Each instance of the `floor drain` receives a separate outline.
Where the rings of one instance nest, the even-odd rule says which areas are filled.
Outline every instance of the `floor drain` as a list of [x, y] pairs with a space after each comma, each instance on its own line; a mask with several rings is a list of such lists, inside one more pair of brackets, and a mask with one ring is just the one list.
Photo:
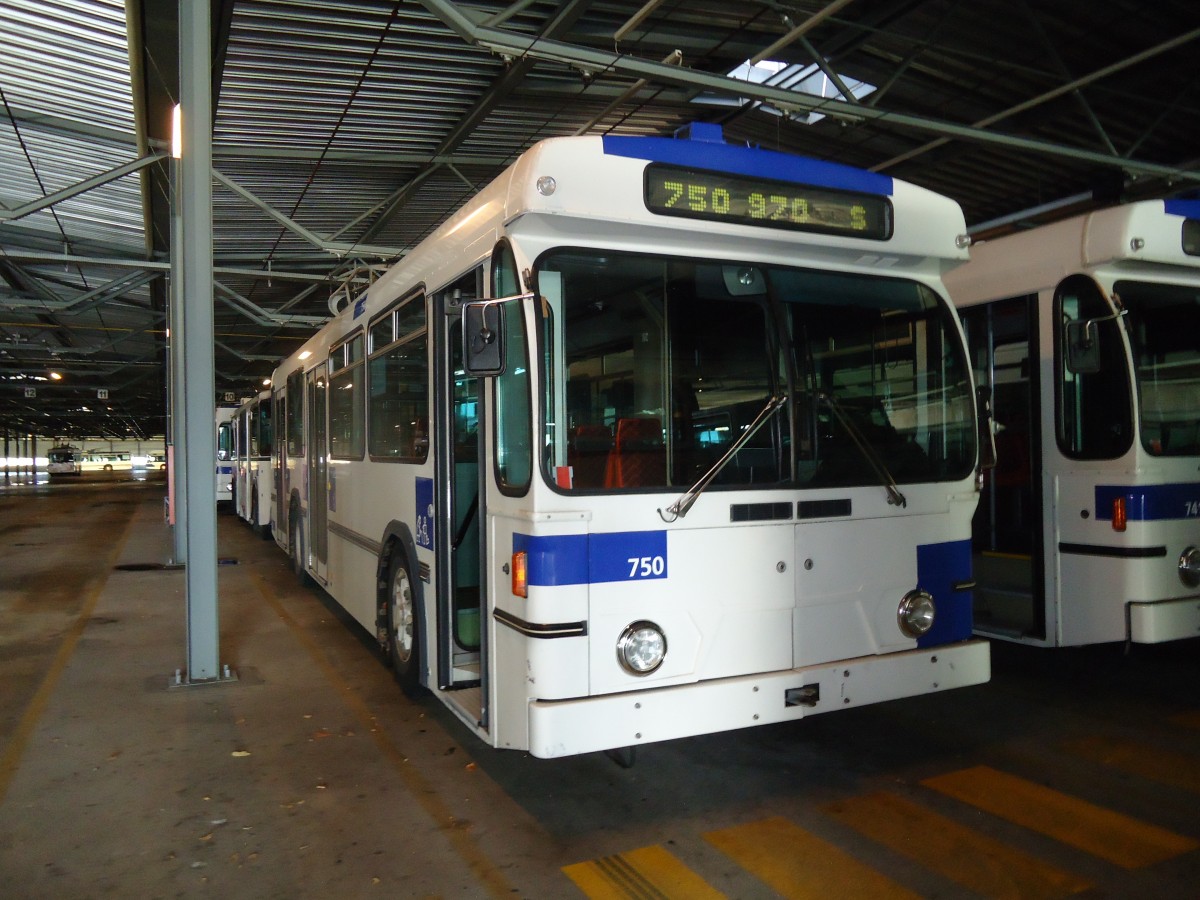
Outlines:
[[161, 563], [128, 563], [116, 565], [114, 569], [120, 571], [132, 571], [130, 572], [145, 571], [176, 570], [183, 569], [184, 565]]

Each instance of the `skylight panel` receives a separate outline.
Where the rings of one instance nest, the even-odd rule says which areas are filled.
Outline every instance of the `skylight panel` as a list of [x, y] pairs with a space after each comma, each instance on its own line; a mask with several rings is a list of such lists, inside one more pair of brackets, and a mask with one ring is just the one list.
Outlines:
[[[727, 73], [728, 77], [735, 80], [781, 88], [808, 97], [823, 99], [845, 99], [838, 87], [823, 68], [815, 63], [804, 65], [772, 60], [765, 60], [755, 63], [747, 60]], [[695, 98], [694, 102], [712, 105], [741, 106], [750, 103], [761, 111], [811, 125], [825, 117], [823, 113], [779, 108], [771, 103], [708, 93], [704, 93]], [[839, 74], [838, 77], [855, 99], [862, 99], [877, 89], [875, 85]]]

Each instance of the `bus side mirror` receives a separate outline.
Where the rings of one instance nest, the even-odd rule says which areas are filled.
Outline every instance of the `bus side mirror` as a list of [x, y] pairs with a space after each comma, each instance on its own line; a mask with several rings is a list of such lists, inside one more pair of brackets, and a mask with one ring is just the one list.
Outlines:
[[995, 468], [997, 464], [997, 454], [995, 438], [994, 416], [991, 406], [991, 387], [981, 384], [977, 388], [978, 432], [980, 449], [979, 454], [979, 468], [981, 472]]
[[1065, 329], [1066, 343], [1066, 363], [1068, 371], [1074, 374], [1091, 374], [1099, 372], [1101, 367], [1099, 332], [1094, 319], [1068, 322]]
[[504, 344], [504, 311], [502, 305], [496, 302], [474, 302], [464, 305], [462, 329], [464, 369], [469, 376], [494, 376], [503, 374], [505, 361]]

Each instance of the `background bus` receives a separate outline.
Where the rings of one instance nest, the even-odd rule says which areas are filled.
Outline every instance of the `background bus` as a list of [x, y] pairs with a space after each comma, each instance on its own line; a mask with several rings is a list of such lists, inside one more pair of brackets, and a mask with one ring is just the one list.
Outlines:
[[233, 494], [233, 480], [237, 450], [236, 441], [237, 436], [233, 426], [232, 420], [240, 408], [236, 406], [217, 406], [215, 412], [216, 446], [217, 447], [215, 468], [216, 480], [216, 490], [215, 499], [217, 503], [228, 503], [232, 506]]
[[234, 453], [233, 500], [235, 513], [267, 538], [271, 537], [271, 516], [274, 503], [273, 477], [271, 468], [272, 440], [271, 391], [265, 391], [243, 402], [232, 421], [235, 448]]
[[52, 446], [46, 453], [46, 470], [51, 475], [77, 475], [83, 472], [82, 459], [82, 453], [77, 446], [65, 445]]
[[991, 386], [997, 430], [998, 464], [987, 481], [975, 523], [976, 619], [980, 633], [1038, 645], [1075, 645], [1109, 641], [1158, 642], [1200, 634], [1200, 271], [1200, 201], [1155, 200], [1104, 210], [974, 246], [971, 263], [946, 275], [947, 284], [962, 316], [979, 382]]
[[552, 757], [772, 722], [986, 681], [988, 645], [971, 637], [970, 519], [977, 503], [974, 395], [957, 317], [943, 294], [940, 272], [966, 258], [963, 214], [953, 201], [885, 176], [722, 142], [718, 127], [706, 126], [686, 140], [608, 136], [553, 139], [538, 144], [275, 370], [273, 380], [278, 426], [276, 536], [300, 574], [316, 580], [384, 645], [404, 687], [425, 686], [488, 743]]
[[80, 475], [82, 470], [80, 449], [69, 445], [59, 445], [51, 448], [47, 454], [47, 472], [51, 475]]

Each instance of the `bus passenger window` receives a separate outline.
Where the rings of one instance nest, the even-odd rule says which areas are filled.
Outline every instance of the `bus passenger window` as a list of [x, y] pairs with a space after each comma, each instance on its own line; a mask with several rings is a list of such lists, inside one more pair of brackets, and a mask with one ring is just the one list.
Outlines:
[[390, 336], [390, 328], [377, 324], [371, 329], [372, 345], [367, 365], [368, 389], [368, 448], [370, 457], [420, 463], [427, 459], [429, 410], [428, 391], [428, 340], [425, 322], [425, 297], [419, 294], [407, 301], [395, 314], [396, 326], [395, 341], [381, 346]]

